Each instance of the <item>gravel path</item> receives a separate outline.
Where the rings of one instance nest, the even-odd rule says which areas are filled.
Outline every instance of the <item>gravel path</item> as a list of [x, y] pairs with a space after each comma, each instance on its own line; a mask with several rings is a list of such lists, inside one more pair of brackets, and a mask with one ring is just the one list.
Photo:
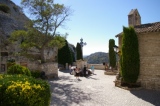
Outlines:
[[114, 86], [114, 84], [115, 76], [104, 75], [104, 71], [102, 70], [95, 70], [96, 75], [92, 75], [88, 78], [84, 77], [80, 77], [80, 80], [78, 80], [72, 75], [70, 75], [68, 70], [63, 70], [65, 71], [60, 71], [58, 72], [59, 76], [59, 78], [52, 80], [49, 81], [49, 82], [51, 86], [51, 90], [52, 94], [50, 106], [160, 106], [160, 91], [144, 90], [145, 89], [140, 90], [130, 91], [119, 88]]

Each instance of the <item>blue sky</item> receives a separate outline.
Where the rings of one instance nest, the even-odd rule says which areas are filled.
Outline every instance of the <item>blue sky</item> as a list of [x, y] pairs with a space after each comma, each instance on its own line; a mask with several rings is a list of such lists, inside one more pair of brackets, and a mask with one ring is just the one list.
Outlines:
[[[83, 54], [86, 55], [97, 52], [108, 52], [108, 45], [109, 39], [115, 39], [115, 42], [117, 46], [118, 44], [118, 40], [119, 39], [115, 38], [115, 35], [121, 32], [123, 26], [128, 26], [128, 15], [131, 10], [131, 9], [135, 9], [137, 8], [141, 16], [141, 24], [156, 22], [160, 21], [160, 13], [159, 15], [160, 8], [159, 3], [160, 5], [160, 0], [54, 0], [57, 2], [61, 4], [63, 4], [67, 6], [71, 6], [71, 9], [75, 12], [70, 16], [70, 20], [65, 23], [65, 28], [59, 28], [58, 32], [63, 33], [69, 33], [69, 35], [67, 38], [68, 42], [76, 46], [77, 42], [80, 42], [80, 39], [83, 38], [83, 41], [87, 43], [87, 45], [83, 47]], [[15, 4], [20, 5], [20, 0], [12, 0]]]

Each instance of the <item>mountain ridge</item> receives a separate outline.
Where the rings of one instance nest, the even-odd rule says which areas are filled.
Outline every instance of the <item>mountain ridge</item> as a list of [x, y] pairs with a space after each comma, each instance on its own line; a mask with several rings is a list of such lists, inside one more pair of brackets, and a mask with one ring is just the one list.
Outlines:
[[103, 64], [104, 62], [107, 63], [109, 62], [109, 58], [108, 53], [102, 52], [96, 52], [94, 53], [93, 53], [89, 55], [84, 57], [84, 60], [87, 60], [87, 63], [92, 64]]

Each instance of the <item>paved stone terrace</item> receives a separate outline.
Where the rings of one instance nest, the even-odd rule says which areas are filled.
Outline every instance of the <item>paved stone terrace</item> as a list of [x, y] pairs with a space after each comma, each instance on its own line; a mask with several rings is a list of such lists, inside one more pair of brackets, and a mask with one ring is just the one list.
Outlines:
[[87, 78], [83, 77], [80, 77], [80, 81], [77, 80], [74, 76], [69, 74], [69, 71], [65, 70], [63, 71], [59, 71], [59, 78], [52, 80], [49, 81], [51, 88], [52, 94], [50, 106], [160, 106], [160, 91], [144, 90], [145, 89], [131, 91], [125, 90], [114, 86], [113, 80], [114, 81], [115, 80], [115, 76], [104, 75], [104, 71], [102, 70], [95, 70], [95, 75], [93, 75]]

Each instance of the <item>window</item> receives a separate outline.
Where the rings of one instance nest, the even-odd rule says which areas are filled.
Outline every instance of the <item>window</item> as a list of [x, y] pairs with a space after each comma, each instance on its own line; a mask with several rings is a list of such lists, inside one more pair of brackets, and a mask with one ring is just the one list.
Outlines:
[[8, 56], [8, 52], [1, 52], [1, 56]]

